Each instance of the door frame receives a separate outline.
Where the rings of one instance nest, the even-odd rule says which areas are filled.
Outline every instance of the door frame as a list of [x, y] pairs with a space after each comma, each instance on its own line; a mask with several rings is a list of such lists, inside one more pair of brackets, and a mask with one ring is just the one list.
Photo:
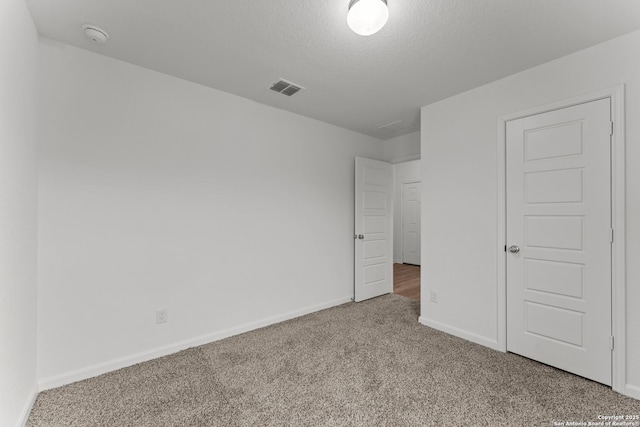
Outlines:
[[[409, 180], [402, 180], [400, 187], [400, 246], [401, 254], [400, 259], [400, 263], [404, 264], [404, 184], [411, 184], [420, 183], [421, 185], [421, 180], [411, 179]], [[421, 231], [422, 229], [422, 224], [420, 223]], [[421, 218], [418, 219], [421, 221]]]
[[497, 155], [497, 196], [498, 201], [497, 230], [497, 350], [507, 352], [507, 320], [506, 237], [506, 122], [513, 120], [607, 98], [611, 99], [611, 119], [613, 123], [613, 132], [611, 144], [611, 215], [614, 232], [614, 240], [612, 244], [612, 333], [615, 343], [612, 353], [612, 389], [626, 395], [634, 395], [626, 386], [626, 228], [625, 147], [624, 100], [625, 86], [622, 84], [594, 92], [499, 117], [498, 122]]

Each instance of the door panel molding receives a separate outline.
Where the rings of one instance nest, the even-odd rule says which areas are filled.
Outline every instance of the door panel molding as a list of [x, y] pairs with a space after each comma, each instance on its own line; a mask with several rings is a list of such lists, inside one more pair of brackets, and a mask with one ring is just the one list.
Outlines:
[[497, 271], [497, 349], [507, 352], [507, 328], [506, 243], [506, 130], [507, 122], [536, 114], [544, 113], [602, 99], [609, 98], [611, 102], [611, 119], [613, 123], [613, 134], [611, 140], [611, 206], [612, 226], [614, 230], [614, 240], [612, 246], [612, 333], [615, 338], [615, 347], [612, 353], [612, 389], [628, 396], [637, 397], [637, 391], [627, 385], [626, 376], [626, 229], [626, 194], [625, 181], [626, 177], [625, 164], [624, 85], [618, 85], [606, 89], [499, 117], [497, 125], [497, 191], [498, 195], [497, 218], [497, 239], [496, 243], [497, 259], [496, 267]]

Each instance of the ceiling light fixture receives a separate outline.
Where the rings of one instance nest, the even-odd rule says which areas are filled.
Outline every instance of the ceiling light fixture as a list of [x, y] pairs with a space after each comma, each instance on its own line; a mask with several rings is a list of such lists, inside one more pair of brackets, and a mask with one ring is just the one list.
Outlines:
[[389, 12], [387, 4], [387, 0], [351, 0], [347, 17], [348, 26], [356, 33], [360, 35], [366, 36], [374, 34], [384, 27], [389, 17]]

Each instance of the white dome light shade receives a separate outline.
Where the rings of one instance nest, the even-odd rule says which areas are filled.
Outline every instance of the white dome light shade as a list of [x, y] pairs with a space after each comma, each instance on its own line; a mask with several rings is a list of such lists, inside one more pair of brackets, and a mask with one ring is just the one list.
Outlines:
[[387, 21], [389, 16], [389, 12], [386, 0], [352, 0], [349, 6], [349, 11], [347, 17], [348, 26], [357, 34], [365, 36], [371, 35], [383, 28]]

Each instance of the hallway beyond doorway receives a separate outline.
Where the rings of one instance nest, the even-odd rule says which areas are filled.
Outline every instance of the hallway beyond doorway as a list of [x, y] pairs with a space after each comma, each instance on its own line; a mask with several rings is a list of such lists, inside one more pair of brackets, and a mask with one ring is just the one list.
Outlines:
[[420, 299], [420, 266], [408, 264], [396, 264], [393, 265], [394, 277], [394, 293], [400, 295], [419, 301]]

